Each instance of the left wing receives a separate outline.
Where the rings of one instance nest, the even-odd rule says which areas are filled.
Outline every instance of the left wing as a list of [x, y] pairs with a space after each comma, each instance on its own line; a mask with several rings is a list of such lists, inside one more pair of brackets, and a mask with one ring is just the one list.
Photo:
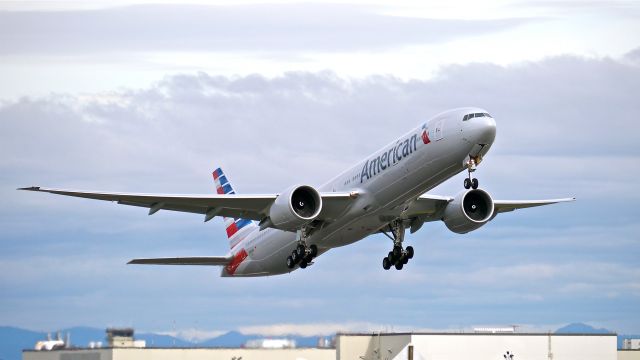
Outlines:
[[[454, 198], [450, 197], [423, 194], [411, 203], [403, 213], [403, 218], [411, 219], [411, 233], [415, 232], [421, 227], [424, 222], [435, 221], [441, 219], [445, 208]], [[536, 200], [494, 200], [494, 213], [493, 217], [500, 213], [508, 212], [520, 209], [540, 206], [564, 202], [575, 201], [575, 198], [562, 198], [558, 199]]]
[[[100, 192], [33, 187], [20, 188], [17, 190], [25, 190], [92, 199], [117, 202], [119, 204], [149, 208], [149, 216], [160, 210], [166, 210], [195, 213], [205, 215], [205, 222], [216, 216], [221, 216], [233, 218], [241, 218], [260, 221], [268, 216], [271, 205], [278, 196], [278, 194], [241, 195], [237, 194], [211, 194], [189, 195]], [[357, 193], [321, 193], [323, 208], [317, 220], [331, 220], [341, 213], [350, 203], [350, 199], [356, 198]]]
[[568, 202], [575, 201], [575, 198], [561, 198], [559, 199], [537, 200], [494, 200], [495, 213], [501, 213], [513, 211], [519, 209], [534, 207], [552, 204], [564, 202]]

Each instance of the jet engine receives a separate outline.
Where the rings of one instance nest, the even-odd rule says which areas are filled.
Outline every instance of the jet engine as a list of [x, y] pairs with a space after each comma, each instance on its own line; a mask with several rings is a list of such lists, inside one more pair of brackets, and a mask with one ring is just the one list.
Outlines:
[[479, 189], [473, 189], [461, 192], [447, 205], [444, 211], [443, 221], [448, 228], [452, 231], [459, 234], [463, 234], [477, 229], [492, 219], [494, 212], [494, 203], [491, 197], [486, 191]]
[[301, 186], [294, 186], [287, 189], [278, 196], [270, 208], [269, 213], [269, 217], [273, 227], [284, 230], [295, 230], [311, 222], [320, 214], [322, 207], [322, 199], [317, 190], [310, 186], [303, 185]]

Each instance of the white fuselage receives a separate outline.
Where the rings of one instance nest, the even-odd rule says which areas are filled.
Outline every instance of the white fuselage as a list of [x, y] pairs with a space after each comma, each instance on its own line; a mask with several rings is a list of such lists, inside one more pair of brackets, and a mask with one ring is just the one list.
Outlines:
[[[314, 231], [307, 239], [308, 245], [315, 244], [321, 254], [332, 248], [343, 246], [360, 240], [384, 227], [392, 220], [401, 216], [405, 208], [419, 196], [464, 170], [470, 155], [482, 157], [490, 148], [495, 138], [496, 124], [492, 117], [481, 117], [463, 121], [464, 115], [468, 113], [487, 113], [481, 108], [461, 108], [441, 113], [390, 143], [318, 188], [322, 192], [344, 192], [355, 191], [359, 194], [350, 207], [325, 226]], [[232, 254], [244, 251], [248, 254], [231, 275], [224, 267], [221, 276], [261, 276], [281, 274], [294, 271], [286, 266], [285, 260], [297, 245], [295, 233], [269, 228], [261, 231], [257, 229], [234, 248]]]

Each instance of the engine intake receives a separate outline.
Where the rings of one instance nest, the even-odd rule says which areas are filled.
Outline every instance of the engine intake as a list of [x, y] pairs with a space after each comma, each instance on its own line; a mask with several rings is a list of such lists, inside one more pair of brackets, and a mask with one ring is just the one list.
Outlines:
[[273, 227], [284, 230], [295, 230], [313, 221], [320, 213], [322, 209], [322, 199], [317, 190], [310, 186], [304, 185], [299, 186], [294, 186], [287, 189], [278, 196], [272, 205], [269, 211], [269, 217]]
[[443, 221], [450, 230], [457, 233], [462, 234], [478, 229], [492, 218], [494, 213], [494, 203], [491, 197], [486, 191], [479, 189], [474, 189], [461, 192], [447, 205], [444, 211]]

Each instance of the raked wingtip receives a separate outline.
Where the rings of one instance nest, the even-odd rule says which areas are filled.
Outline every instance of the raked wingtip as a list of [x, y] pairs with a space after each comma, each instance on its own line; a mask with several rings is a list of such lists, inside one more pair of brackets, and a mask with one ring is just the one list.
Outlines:
[[29, 186], [31, 187], [26, 187], [18, 188], [15, 190], [19, 190], [34, 191], [40, 191], [40, 187], [38, 186]]

